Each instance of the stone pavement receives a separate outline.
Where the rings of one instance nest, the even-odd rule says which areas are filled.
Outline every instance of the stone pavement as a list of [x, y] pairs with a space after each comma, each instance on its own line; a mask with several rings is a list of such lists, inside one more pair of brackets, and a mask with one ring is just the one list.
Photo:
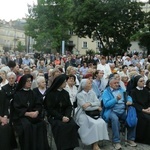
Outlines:
[[[137, 143], [137, 147], [130, 147], [130, 146], [126, 144], [124, 136], [123, 136], [121, 132], [120, 136], [121, 134], [121, 140], [122, 150], [150, 150], [150, 145], [140, 144], [142, 143]], [[100, 141], [99, 143], [101, 150], [115, 150], [113, 146], [111, 141]], [[79, 147], [78, 147], [73, 150], [92, 150], [92, 147], [90, 146], [83, 145], [79, 139]], [[53, 137], [52, 140], [52, 145], [51, 143], [52, 147], [52, 150], [57, 150], [56, 147]], [[112, 133], [109, 127], [108, 131], [110, 139], [112, 134]]]
[[[125, 142], [121, 142], [122, 148], [122, 150], [150, 150], [150, 145], [148, 145], [137, 143], [137, 147], [130, 147], [130, 146], [125, 144]], [[111, 141], [100, 141], [99, 143], [101, 150], [115, 150], [113, 146]], [[86, 146], [81, 143], [81, 141], [79, 141], [80, 147], [75, 148], [74, 150], [92, 150], [92, 147], [90, 146]], [[52, 150], [57, 150], [55, 144], [53, 140], [52, 145]]]

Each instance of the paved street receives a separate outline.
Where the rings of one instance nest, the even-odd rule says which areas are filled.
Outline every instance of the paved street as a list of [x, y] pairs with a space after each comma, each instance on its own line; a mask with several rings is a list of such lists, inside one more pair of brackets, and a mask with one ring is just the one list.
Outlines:
[[[127, 145], [126, 146], [124, 142], [121, 143], [122, 147], [122, 150], [150, 150], [150, 145], [146, 145], [137, 143], [137, 147], [131, 147]], [[99, 143], [101, 150], [115, 150], [113, 146], [112, 145], [111, 141], [102, 141], [104, 142], [99, 142]], [[75, 148], [75, 150], [92, 150], [92, 147], [91, 146], [87, 146], [83, 145], [79, 140], [80, 144], [80, 147]], [[52, 150], [57, 150], [55, 144], [53, 140], [52, 146]]]
[[[148, 145], [137, 143], [137, 147], [130, 147], [130, 146], [125, 144], [124, 136], [121, 134], [121, 140], [122, 150], [150, 150], [150, 145]], [[115, 150], [113, 146], [111, 141], [104, 141], [102, 142], [103, 141], [99, 142], [99, 143], [101, 150]], [[86, 146], [82, 144], [80, 140], [79, 141], [80, 147], [75, 148], [75, 150], [92, 150], [92, 147], [90, 146]], [[52, 142], [52, 150], [57, 150], [53, 139]], [[109, 137], [111, 137], [111, 133], [112, 135], [110, 128], [109, 129]]]

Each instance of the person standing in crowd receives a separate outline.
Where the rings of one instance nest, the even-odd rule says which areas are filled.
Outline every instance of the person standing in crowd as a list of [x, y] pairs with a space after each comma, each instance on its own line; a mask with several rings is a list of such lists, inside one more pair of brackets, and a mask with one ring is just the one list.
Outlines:
[[75, 115], [75, 120], [76, 122], [79, 126], [78, 132], [80, 136], [82, 143], [86, 144], [87, 145], [91, 145], [92, 143], [92, 149], [95, 150], [100, 150], [98, 143], [101, 140], [109, 140], [107, 129], [107, 126], [104, 120], [100, 118], [95, 119], [91, 117], [86, 114], [86, 111], [98, 110], [99, 114], [98, 114], [100, 117], [100, 112], [102, 109], [100, 105], [100, 101], [97, 98], [95, 93], [91, 90], [92, 86], [92, 84], [90, 80], [88, 79], [82, 79], [78, 90], [77, 99], [77, 105], [78, 103], [77, 111]]
[[87, 75], [88, 69], [87, 64], [88, 63], [84, 62], [82, 67], [80, 69], [80, 73], [83, 77], [86, 73]]
[[72, 112], [72, 106], [70, 100], [69, 93], [65, 90], [64, 89], [66, 85], [66, 76], [65, 74], [61, 74], [55, 78], [50, 87], [46, 92], [46, 97], [44, 103], [45, 108], [47, 112], [47, 116], [48, 120], [51, 125], [54, 138], [57, 148], [57, 150], [73, 150], [74, 148], [79, 146], [78, 139], [78, 132], [77, 134], [78, 127], [71, 116]]
[[125, 65], [129, 67], [132, 63], [131, 58], [128, 56], [127, 55], [124, 61], [123, 60], [123, 65]]
[[16, 94], [14, 95], [13, 106], [13, 112], [12, 119], [14, 128], [18, 136], [21, 150], [49, 150], [48, 142], [47, 137], [46, 123], [41, 116], [42, 108], [42, 104], [41, 102], [34, 92], [30, 89], [33, 78], [30, 74], [27, 74], [22, 76], [19, 82], [16, 90]]
[[[124, 90], [121, 88], [120, 88], [118, 79], [117, 79], [114, 77], [112, 77], [109, 81], [109, 85], [104, 91], [102, 95], [103, 105], [103, 116], [102, 114], [103, 119], [107, 122], [111, 122], [112, 130], [112, 139], [114, 148], [117, 150], [121, 149], [120, 138], [120, 126], [119, 119], [124, 120], [125, 122], [126, 116], [125, 105], [131, 105], [132, 105], [132, 99], [129, 95], [127, 98], [127, 100], [126, 104], [125, 104], [124, 93], [123, 94]], [[130, 127], [126, 128], [128, 129], [127, 138], [127, 144], [128, 144], [133, 147], [135, 147], [137, 144], [134, 142], [135, 138], [136, 130], [136, 126], [131, 128]]]
[[3, 57], [2, 58], [1, 63], [7, 65], [10, 59], [9, 56], [8, 52], [5, 52]]
[[71, 56], [68, 56], [67, 60], [65, 64], [65, 73], [66, 71], [69, 66], [73, 66], [73, 64], [71, 60]]
[[97, 70], [103, 70], [104, 72], [104, 80], [105, 78], [108, 82], [108, 78], [111, 73], [111, 70], [109, 64], [106, 64], [106, 57], [103, 56], [101, 59], [101, 63], [97, 65]]
[[47, 67], [45, 67], [45, 64], [44, 59], [41, 59], [39, 63], [39, 67], [38, 65], [37, 70], [43, 72], [44, 74], [47, 73]]
[[26, 54], [24, 59], [23, 60], [22, 64], [29, 66], [30, 66], [30, 60], [28, 54]]
[[21, 65], [23, 62], [21, 55], [17, 55], [15, 61], [15, 63], [19, 65], [20, 68], [21, 66]]
[[131, 92], [131, 96], [133, 100], [134, 104], [135, 109], [136, 108], [138, 120], [136, 132], [136, 141], [140, 143], [148, 144], [150, 145], [150, 113], [150, 94], [148, 90], [144, 87], [145, 83], [144, 78], [142, 76], [138, 75], [134, 77], [134, 81], [133, 90]]

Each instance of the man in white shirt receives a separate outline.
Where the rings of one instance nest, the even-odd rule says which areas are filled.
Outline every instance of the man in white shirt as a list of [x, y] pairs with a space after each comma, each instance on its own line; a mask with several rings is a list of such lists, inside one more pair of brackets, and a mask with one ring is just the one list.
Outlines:
[[97, 70], [103, 70], [104, 72], [104, 78], [107, 79], [108, 79], [109, 75], [112, 73], [110, 68], [109, 64], [106, 64], [106, 58], [103, 56], [101, 59], [101, 63], [97, 65]]

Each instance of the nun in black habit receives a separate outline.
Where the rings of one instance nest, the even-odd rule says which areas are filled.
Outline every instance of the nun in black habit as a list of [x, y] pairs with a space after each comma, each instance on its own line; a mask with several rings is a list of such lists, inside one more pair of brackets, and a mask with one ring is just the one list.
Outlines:
[[[15, 138], [13, 132], [12, 127], [9, 122], [9, 118], [8, 107], [10, 105], [8, 105], [6, 96], [4, 92], [0, 90], [0, 149], [5, 150], [12, 150], [12, 149], [17, 147]], [[2, 80], [2, 79], [0, 76], [0, 84]]]
[[69, 94], [66, 90], [62, 89], [65, 88], [66, 84], [66, 75], [64, 74], [62, 74], [57, 77], [56, 77], [52, 83], [51, 87], [47, 90], [46, 95], [45, 101], [44, 103], [47, 114], [48, 120], [51, 125], [54, 138], [57, 148], [57, 150], [72, 150], [76, 147], [79, 146], [78, 139], [78, 127], [71, 116], [72, 111], [72, 107], [69, 96]]
[[147, 144], [149, 144], [150, 146], [150, 94], [148, 90], [144, 87], [145, 83], [144, 78], [141, 76], [139, 75], [134, 78], [134, 88], [131, 92], [131, 96], [133, 100], [133, 102], [137, 112], [138, 121], [136, 131], [136, 142]]
[[23, 75], [20, 80], [17, 87], [13, 102], [13, 119], [12, 117], [14, 127], [17, 134], [19, 138], [19, 141], [21, 150], [49, 150], [48, 142], [47, 137], [46, 123], [45, 122], [40, 115], [41, 115], [42, 107], [41, 101], [39, 100], [31, 89], [31, 85], [33, 78], [30, 74], [25, 74], [27, 75]]

